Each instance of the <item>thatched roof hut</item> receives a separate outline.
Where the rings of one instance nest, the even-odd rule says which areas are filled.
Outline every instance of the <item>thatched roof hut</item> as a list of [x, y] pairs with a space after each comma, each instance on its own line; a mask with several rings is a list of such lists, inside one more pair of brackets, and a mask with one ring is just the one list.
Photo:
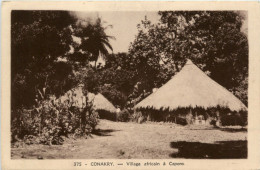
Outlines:
[[[82, 88], [82, 86], [78, 86], [78, 87], [72, 89], [68, 91], [62, 96], [57, 100], [62, 103], [72, 103], [72, 105], [77, 107], [82, 108], [86, 105], [86, 98], [83, 93]], [[93, 101], [93, 105], [95, 110], [102, 110], [107, 111], [112, 113], [116, 112], [116, 109], [111, 102], [110, 102], [101, 94], [100, 93], [96, 95], [93, 93], [88, 93], [88, 102]]]
[[72, 89], [68, 91], [56, 101], [59, 101], [60, 103], [67, 104], [71, 104], [73, 106], [80, 107], [78, 108], [83, 108], [85, 104], [85, 98], [82, 90], [82, 86], [78, 86], [78, 87]]
[[175, 75], [172, 79], [160, 88], [155, 92], [150, 95], [135, 106], [135, 108], [152, 108], [157, 110], [162, 109], [167, 109], [174, 110], [178, 108], [186, 108], [190, 107], [192, 108], [201, 107], [206, 109], [219, 106], [228, 108], [233, 111], [247, 110], [246, 106], [236, 97], [230, 92], [226, 89], [210, 78], [202, 71], [189, 60], [187, 62], [180, 72]]
[[96, 111], [97, 110], [103, 110], [108, 111], [112, 113], [115, 113], [116, 111], [116, 109], [112, 103], [107, 100], [109, 99], [106, 99], [103, 95], [99, 93], [96, 95], [92, 93], [88, 93], [88, 99], [89, 101], [93, 101], [93, 105]]

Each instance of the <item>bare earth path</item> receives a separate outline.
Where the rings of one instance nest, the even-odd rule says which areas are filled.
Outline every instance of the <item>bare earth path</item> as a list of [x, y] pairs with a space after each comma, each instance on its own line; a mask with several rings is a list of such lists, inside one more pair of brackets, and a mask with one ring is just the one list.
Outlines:
[[176, 157], [191, 158], [247, 158], [247, 132], [243, 131], [233, 132], [216, 129], [203, 129], [197, 126], [190, 127], [164, 123], [146, 123], [142, 124], [132, 123], [114, 122], [106, 120], [101, 120], [97, 128], [98, 129], [97, 133], [90, 138], [86, 139], [81, 139], [75, 140], [71, 139], [67, 139], [63, 145], [58, 146], [32, 145], [21, 148], [12, 148], [11, 150], [13, 159], [19, 159], [23, 158], [28, 159], [35, 159], [39, 156], [45, 159], [100, 159], [104, 158], [125, 159], [131, 158], [140, 159], [155, 159]]

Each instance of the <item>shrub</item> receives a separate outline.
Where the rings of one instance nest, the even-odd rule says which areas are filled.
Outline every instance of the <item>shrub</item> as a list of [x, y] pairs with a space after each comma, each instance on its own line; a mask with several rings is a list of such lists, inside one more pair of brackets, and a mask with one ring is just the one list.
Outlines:
[[23, 140], [27, 144], [31, 144], [38, 143], [52, 145], [58, 145], [62, 144], [64, 140], [63, 137], [69, 137], [69, 134], [77, 134], [77, 136], [86, 136], [91, 133], [98, 123], [98, 114], [93, 110], [92, 103], [87, 103], [87, 106], [85, 108], [81, 109], [72, 105], [71, 103], [65, 104], [60, 103], [53, 100], [43, 101], [38, 103], [38, 107], [30, 110], [22, 108], [16, 111], [16, 113], [12, 113], [11, 134], [12, 142]]
[[182, 125], [187, 125], [188, 123], [186, 119], [187, 118], [177, 117], [176, 118], [176, 123]]
[[85, 129], [89, 131], [87, 132], [92, 132], [94, 130], [98, 123], [98, 120], [99, 116], [97, 112], [93, 112], [92, 114], [88, 114], [87, 117], [86, 127]]
[[142, 117], [142, 112], [138, 111], [138, 112], [133, 113], [131, 117], [130, 116], [130, 120], [134, 122], [138, 122], [139, 117]]
[[216, 126], [217, 122], [215, 119], [213, 119], [210, 121], [210, 125]]
[[128, 110], [126, 109], [122, 110], [117, 116], [117, 121], [125, 122], [129, 121], [130, 117], [130, 114]]

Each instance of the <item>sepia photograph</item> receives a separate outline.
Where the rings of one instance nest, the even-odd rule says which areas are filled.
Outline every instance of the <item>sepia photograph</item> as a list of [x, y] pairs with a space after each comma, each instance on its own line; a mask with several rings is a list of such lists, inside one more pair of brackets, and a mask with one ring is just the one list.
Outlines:
[[26, 10], [12, 10], [11, 16], [11, 159], [65, 159], [69, 158], [92, 159], [111, 158], [122, 159], [142, 159], [191, 158], [210, 159], [247, 158], [247, 116], [248, 64], [247, 11], [186, 11], [94, 12]]
[[260, 165], [259, 124], [260, 65], [259, 50], [260, 11], [255, 3], [244, 3], [234, 5], [230, 3], [213, 3], [133, 2], [43, 2], [25, 3], [11, 2], [3, 4], [2, 27], [1, 99], [1, 151], [3, 169], [106, 169], [133, 169], [137, 168], [150, 169], [160, 168], [165, 169], [253, 169]]

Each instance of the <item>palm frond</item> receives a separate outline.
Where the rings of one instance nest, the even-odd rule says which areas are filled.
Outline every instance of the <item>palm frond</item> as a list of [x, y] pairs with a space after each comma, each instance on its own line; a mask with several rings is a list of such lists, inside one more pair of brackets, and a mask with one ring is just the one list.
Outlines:
[[113, 48], [108, 41], [102, 40], [102, 43], [106, 45], [112, 52], [113, 50]]

